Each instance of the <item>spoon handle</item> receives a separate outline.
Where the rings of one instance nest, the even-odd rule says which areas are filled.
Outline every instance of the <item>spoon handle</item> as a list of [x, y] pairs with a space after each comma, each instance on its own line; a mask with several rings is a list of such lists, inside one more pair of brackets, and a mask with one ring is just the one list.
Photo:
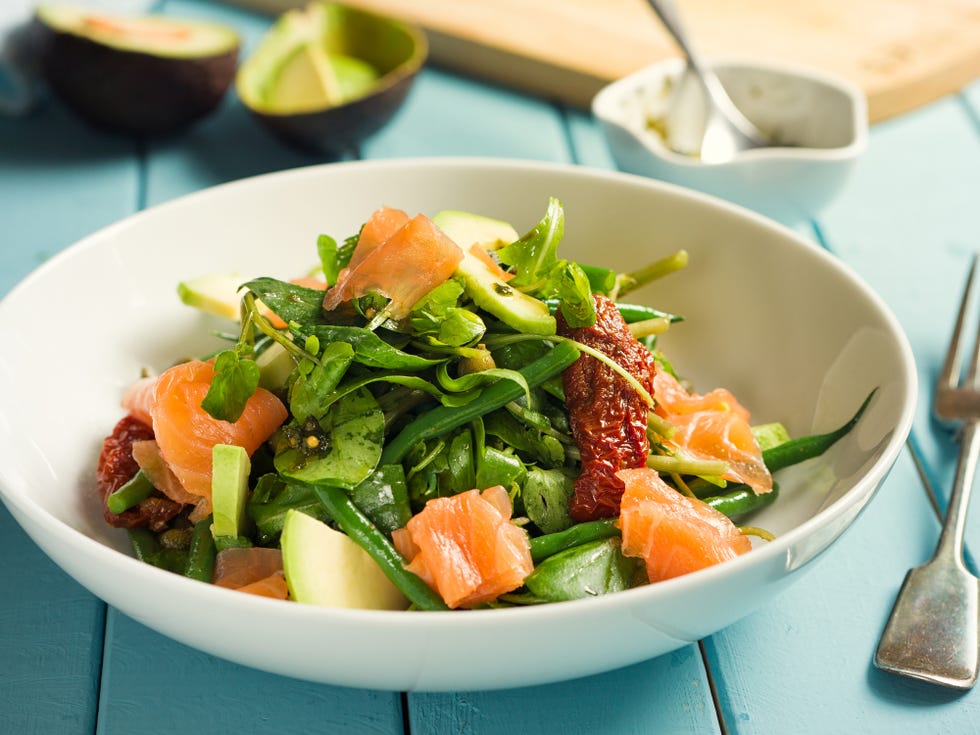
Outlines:
[[685, 56], [690, 67], [703, 78], [713, 74], [703, 62], [698, 51], [689, 41], [674, 4], [671, 0], [646, 0], [659, 18], [664, 26], [677, 44]]
[[699, 53], [689, 39], [672, 0], [646, 0], [684, 54], [688, 69], [692, 71], [703, 87], [712, 105], [724, 116], [736, 133], [755, 146], [766, 144], [766, 138], [741, 112], [731, 100], [720, 80], [710, 65], [706, 64]]

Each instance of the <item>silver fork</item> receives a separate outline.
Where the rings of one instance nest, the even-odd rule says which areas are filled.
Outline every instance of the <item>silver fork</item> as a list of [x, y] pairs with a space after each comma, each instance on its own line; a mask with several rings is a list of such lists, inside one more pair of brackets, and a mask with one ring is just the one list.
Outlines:
[[961, 423], [959, 459], [946, 517], [935, 554], [930, 561], [908, 571], [880, 640], [874, 659], [875, 666], [883, 670], [957, 689], [969, 689], [975, 684], [978, 674], [978, 599], [980, 595], [980, 580], [968, 571], [963, 562], [963, 538], [970, 495], [980, 454], [980, 330], [977, 335], [968, 371], [961, 380], [961, 370], [965, 339], [962, 334], [977, 265], [977, 255], [973, 259], [944, 366], [936, 386], [933, 410], [939, 418]]

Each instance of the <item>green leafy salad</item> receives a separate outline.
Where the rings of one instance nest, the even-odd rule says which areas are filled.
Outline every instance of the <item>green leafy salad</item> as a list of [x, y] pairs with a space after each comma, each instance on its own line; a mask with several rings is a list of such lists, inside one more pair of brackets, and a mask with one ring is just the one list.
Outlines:
[[871, 397], [844, 426], [826, 434], [791, 439], [781, 424], [752, 425], [747, 411], [726, 388], [695, 393], [658, 349], [658, 338], [682, 317], [628, 301], [632, 290], [685, 268], [686, 252], [668, 253], [630, 274], [563, 259], [559, 249], [566, 223], [561, 202], [551, 199], [542, 218], [521, 236], [511, 224], [479, 214], [447, 210], [431, 217], [380, 206], [350, 238], [318, 237], [316, 269], [292, 281], [212, 275], [179, 284], [184, 303], [228, 318], [225, 347], [137, 381], [122, 400], [127, 413], [105, 440], [97, 472], [107, 522], [128, 529], [137, 557], [167, 570], [243, 592], [322, 606], [430, 610], [519, 606], [592, 597], [669, 579], [736, 557], [771, 535], [745, 520], [779, 496], [772, 472], [821, 454], [853, 428]]

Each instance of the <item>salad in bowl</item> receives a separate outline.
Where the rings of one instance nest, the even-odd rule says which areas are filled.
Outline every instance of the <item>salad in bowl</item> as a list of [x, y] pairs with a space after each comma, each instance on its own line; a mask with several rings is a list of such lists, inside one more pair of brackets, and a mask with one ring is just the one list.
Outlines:
[[520, 236], [510, 223], [481, 214], [445, 209], [431, 217], [381, 205], [356, 232], [340, 240], [322, 233], [316, 241], [318, 265], [294, 280], [260, 277], [241, 283], [231, 274], [209, 274], [178, 285], [184, 302], [238, 322], [223, 349], [181, 361], [128, 387], [121, 403], [127, 412], [104, 441], [96, 475], [106, 521], [127, 529], [137, 557], [156, 566], [246, 593], [332, 607], [439, 610], [530, 605], [600, 596], [694, 572], [751, 551], [750, 536], [772, 541], [770, 532], [741, 522], [778, 497], [772, 472], [821, 455], [855, 426], [871, 395], [849, 421], [829, 434], [792, 438], [780, 422], [752, 425], [750, 412], [723, 386], [700, 394], [679, 374], [656, 342], [681, 316], [627, 301], [631, 291], [685, 268], [689, 254], [680, 249], [626, 273], [560, 257], [566, 215], [559, 199], [551, 198], [540, 221]]
[[[0, 355], [0, 493], [7, 508], [38, 546], [73, 578], [124, 614], [186, 645], [248, 666], [325, 683], [393, 690], [466, 690], [533, 685], [597, 673], [680, 649], [775, 601], [848, 530], [875, 495], [906, 440], [915, 406], [915, 367], [906, 338], [882, 300], [831, 253], [758, 215], [697, 193], [630, 175], [545, 163], [460, 158], [351, 162], [281, 172], [223, 185], [150, 208], [84, 239], [43, 264], [0, 302], [0, 339], [12, 347]], [[704, 456], [701, 450], [728, 446], [697, 429], [699, 415], [731, 420], [730, 438], [745, 455]]]

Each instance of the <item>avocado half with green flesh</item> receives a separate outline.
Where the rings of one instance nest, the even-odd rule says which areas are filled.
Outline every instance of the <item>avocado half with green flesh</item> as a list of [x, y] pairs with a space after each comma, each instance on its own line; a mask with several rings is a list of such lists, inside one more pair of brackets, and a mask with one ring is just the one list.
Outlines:
[[36, 19], [41, 40], [41, 69], [53, 92], [69, 106], [95, 126], [117, 132], [140, 135], [163, 135], [178, 132], [215, 109], [233, 81], [238, 59], [239, 41], [236, 32], [221, 24], [151, 15], [129, 16], [92, 11], [72, 6], [48, 5], [37, 8]]
[[355, 145], [384, 126], [402, 104], [428, 53], [427, 39], [419, 28], [388, 17], [333, 3], [314, 2], [303, 8], [291, 10], [281, 15], [237, 73], [235, 84], [239, 98], [260, 122], [286, 142], [306, 150], [335, 153]]

